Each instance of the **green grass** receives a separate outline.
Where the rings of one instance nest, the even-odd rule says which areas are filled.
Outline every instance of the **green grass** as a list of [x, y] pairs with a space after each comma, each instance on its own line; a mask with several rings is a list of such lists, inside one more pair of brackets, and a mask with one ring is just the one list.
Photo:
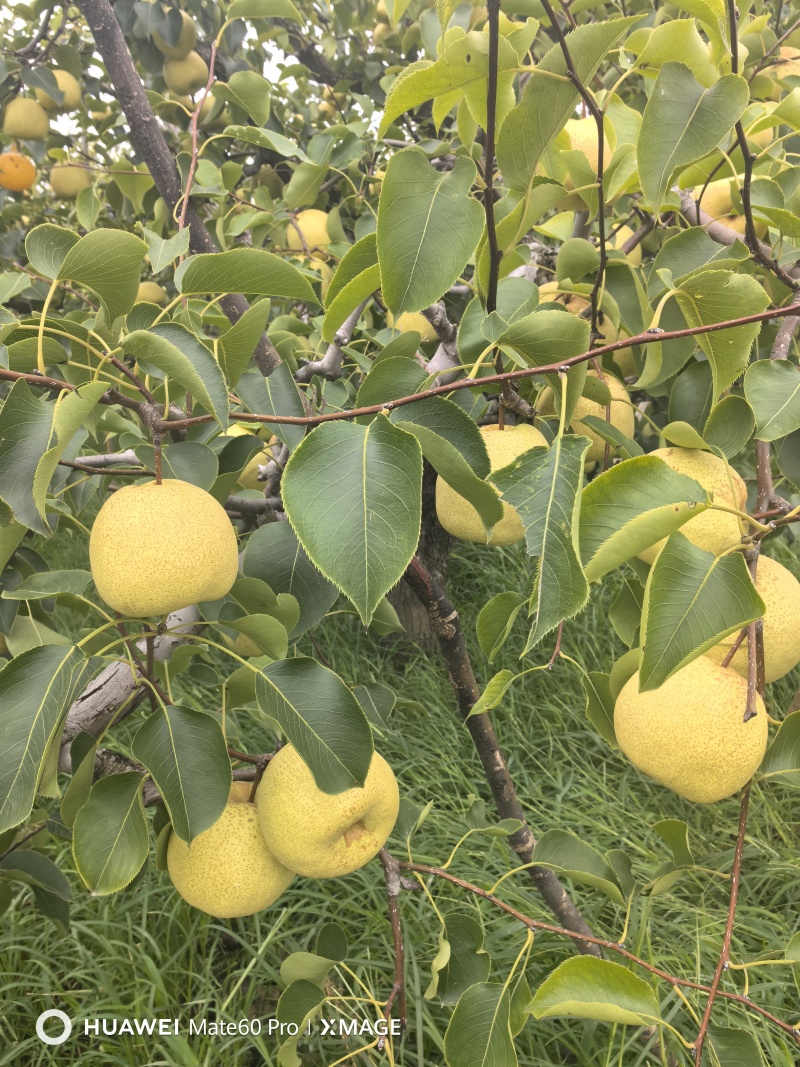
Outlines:
[[[316, 932], [326, 920], [340, 922], [350, 941], [349, 965], [380, 1001], [389, 993], [393, 966], [382, 872], [377, 861], [341, 881], [296, 881], [271, 910], [246, 920], [219, 922], [188, 908], [152, 862], [132, 888], [112, 898], [92, 898], [81, 884], [65, 844], [49, 845], [70, 876], [75, 897], [71, 934], [60, 939], [21, 893], [6, 915], [0, 959], [0, 1065], [204, 1065], [277, 1063], [274, 1038], [73, 1039], [51, 1051], [34, 1035], [34, 1020], [45, 1007], [58, 1006], [74, 1016], [158, 1016], [239, 1019], [272, 1016], [282, 987], [279, 965], [292, 951], [312, 949]], [[578, 671], [562, 661], [554, 672], [534, 673], [515, 685], [493, 718], [534, 832], [567, 827], [599, 849], [625, 848], [640, 881], [647, 881], [670, 854], [651, 826], [666, 817], [686, 820], [695, 853], [710, 867], [729, 870], [739, 807], [736, 798], [708, 807], [689, 804], [643, 777], [599, 738], [586, 719]], [[377, 745], [398, 774], [403, 795], [419, 805], [434, 801], [434, 810], [414, 840], [415, 859], [441, 863], [464, 831], [463, 816], [472, 793], [490, 801], [468, 733], [458, 719], [442, 661], [405, 642], [376, 639], [345, 614], [320, 626], [315, 637], [323, 654], [348, 683], [382, 682], [428, 711], [399, 713]], [[797, 927], [797, 829], [793, 792], [776, 785], [754, 791], [732, 958], [779, 957]], [[694, 870], [683, 875], [670, 892], [635, 905], [626, 942], [632, 950], [679, 976], [709, 981], [715, 965], [727, 907], [728, 882]], [[415, 1067], [443, 1064], [443, 1039], [450, 1011], [424, 998], [440, 927], [428, 900], [419, 891], [401, 896], [407, 960], [409, 1028], [396, 1062]], [[522, 1065], [600, 1067], [664, 1062], [657, 1041], [648, 1055], [631, 1029], [612, 1031], [600, 1024], [558, 1020], [530, 1022], [516, 1043]], [[496, 591], [523, 588], [527, 578], [522, 554], [460, 545], [453, 556], [449, 591], [461, 610], [480, 682], [518, 662], [519, 633], [492, 667], [483, 660], [473, 633], [477, 610]], [[440, 881], [429, 887], [441, 911], [473, 915], [482, 925], [495, 979], [504, 980], [525, 938], [513, 920]], [[607, 619], [615, 591], [613, 579], [601, 590], [583, 616], [566, 626], [564, 648], [588, 669], [607, 670], [623, 650]], [[509, 852], [498, 838], [476, 835], [461, 848], [451, 870], [486, 887], [509, 869]], [[797, 1019], [798, 991], [794, 967], [753, 970], [751, 997], [783, 1018]], [[780, 1034], [753, 1016], [718, 1000], [713, 1020], [757, 1032], [769, 1067], [791, 1067], [797, 1056]], [[622, 934], [624, 914], [593, 889], [574, 885], [574, 897], [597, 932], [617, 940]], [[526, 975], [532, 988], [572, 951], [568, 942], [537, 934]], [[536, 917], [549, 918], [524, 872], [506, 880], [500, 894], [515, 906]], [[231, 725], [238, 744], [251, 751], [268, 749], [271, 737], [252, 714], [238, 710]], [[330, 1039], [301, 1044], [302, 1063], [322, 1067], [362, 1045]], [[697, 1027], [667, 984], [658, 987], [664, 1017], [690, 1038]], [[80, 566], [86, 546], [78, 537], [46, 548], [53, 566]], [[769, 696], [780, 713], [788, 706], [798, 679], [792, 676], [773, 686]], [[329, 991], [338, 997], [357, 993], [352, 976], [336, 970]], [[208, 709], [208, 691], [183, 680], [178, 681], [184, 698]], [[121, 749], [140, 717], [136, 714], [111, 740]], [[723, 989], [743, 990], [742, 971], [724, 977]], [[795, 557], [783, 541], [770, 550], [786, 563]], [[70, 630], [77, 619], [59, 608], [57, 624]], [[358, 1064], [387, 1062], [371, 1051], [352, 1060]], [[702, 1012], [703, 1000], [691, 999], [695, 1011]], [[537, 659], [549, 657], [549, 639]]]

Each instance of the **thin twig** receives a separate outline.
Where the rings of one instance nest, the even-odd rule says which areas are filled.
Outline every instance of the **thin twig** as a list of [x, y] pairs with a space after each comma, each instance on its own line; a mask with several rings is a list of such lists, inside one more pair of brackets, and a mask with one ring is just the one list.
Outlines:
[[[384, 1018], [388, 1023], [391, 1018], [393, 1006], [397, 1001], [401, 1032], [407, 1028], [407, 1009], [405, 983], [404, 946], [398, 902], [402, 887], [400, 875], [400, 864], [384, 847], [379, 854], [385, 876], [389, 914], [392, 931], [394, 956], [394, 982], [384, 1009]], [[381, 1036], [378, 1046], [379, 1051], [383, 1049], [386, 1038]]]
[[722, 975], [729, 967], [730, 947], [734, 924], [740, 884], [742, 859], [747, 823], [750, 792], [749, 783], [744, 789], [741, 800], [739, 826], [731, 878], [731, 884], [728, 914], [722, 946], [709, 993], [697, 1037], [694, 1044], [694, 1054], [696, 1067], [701, 1065], [704, 1042], [710, 1021], [715, 999], [718, 993]]

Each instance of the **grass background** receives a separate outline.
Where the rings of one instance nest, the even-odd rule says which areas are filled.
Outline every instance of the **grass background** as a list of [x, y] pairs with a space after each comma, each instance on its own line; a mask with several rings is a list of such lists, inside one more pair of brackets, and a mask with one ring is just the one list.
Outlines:
[[[331, 973], [330, 994], [359, 995], [356, 978], [382, 1001], [391, 989], [393, 966], [382, 871], [377, 860], [345, 879], [314, 882], [298, 878], [271, 910], [244, 920], [218, 921], [189, 908], [151, 861], [133, 887], [113, 897], [91, 898], [74, 869], [67, 843], [52, 840], [46, 847], [70, 876], [75, 899], [70, 935], [60, 938], [21, 892], [5, 916], [0, 954], [0, 1066], [57, 1064], [204, 1067], [277, 1063], [275, 1038], [186, 1037], [189, 1017], [235, 1021], [272, 1016], [281, 990], [280, 963], [294, 950], [313, 949], [315, 934], [326, 920], [340, 923], [350, 940], [349, 968]], [[708, 807], [691, 805], [642, 776], [600, 739], [586, 719], [579, 673], [563, 661], [553, 673], [534, 673], [513, 687], [493, 718], [534, 832], [567, 827], [599, 849], [625, 848], [640, 881], [647, 881], [671, 855], [651, 826], [665, 817], [686, 820], [695, 853], [710, 867], [729, 871], [739, 810], [736, 798]], [[415, 859], [441, 863], [465, 830], [463, 818], [472, 794], [485, 797], [490, 818], [494, 812], [468, 734], [459, 722], [443, 662], [405, 641], [376, 639], [347, 614], [338, 614], [317, 628], [315, 638], [322, 653], [349, 684], [381, 682], [428, 711], [397, 713], [377, 746], [395, 768], [404, 796], [421, 805], [434, 800], [434, 810], [414, 840]], [[780, 785], [754, 789], [733, 951], [735, 961], [779, 957], [798, 926], [797, 901], [798, 863], [796, 795]], [[685, 873], [669, 893], [636, 903], [625, 944], [668, 971], [692, 979], [710, 981], [724, 926], [729, 883], [698, 870]], [[400, 901], [406, 945], [409, 1025], [395, 1062], [415, 1067], [440, 1064], [450, 1010], [424, 998], [441, 927], [423, 893], [404, 893]], [[516, 1043], [524, 1067], [652, 1064], [666, 1062], [660, 1041], [644, 1050], [634, 1030], [578, 1021], [530, 1021]], [[521, 633], [489, 667], [479, 650], [473, 629], [477, 613], [490, 596], [505, 589], [523, 589], [530, 578], [523, 552], [458, 544], [452, 558], [449, 591], [460, 610], [480, 682], [502, 667], [517, 669]], [[50, 1050], [34, 1036], [35, 1018], [48, 1007], [60, 1007], [74, 1017], [181, 1017], [183, 1037], [83, 1039], [81, 1022], [68, 1043]], [[607, 670], [624, 649], [607, 619], [618, 586], [612, 577], [580, 618], [566, 625], [564, 648], [588, 670]], [[504, 980], [525, 939], [514, 920], [438, 881], [430, 889], [441, 912], [469, 914], [482, 925], [495, 979]], [[462, 847], [451, 870], [486, 887], [509, 869], [509, 853], [500, 839], [476, 834]], [[754, 969], [750, 995], [783, 1018], [799, 1018], [795, 967]], [[717, 1000], [714, 1022], [756, 1032], [769, 1067], [797, 1064], [796, 1049], [752, 1014]], [[574, 886], [574, 896], [596, 933], [619, 939], [625, 921], [622, 911], [588, 887]], [[537, 934], [525, 972], [532, 988], [572, 952], [568, 942]], [[323, 1067], [367, 1044], [369, 1039], [314, 1039], [299, 1046], [303, 1063]], [[272, 739], [251, 714], [238, 710], [229, 725], [230, 741], [249, 751], [268, 751]], [[86, 566], [86, 541], [77, 535], [56, 539], [43, 549], [53, 567]], [[501, 896], [530, 915], [549, 918], [524, 873], [504, 881]], [[665, 1017], [690, 1038], [697, 1028], [687, 1009], [665, 983], [656, 983]], [[784, 713], [799, 681], [795, 671], [767, 694], [774, 712]], [[177, 687], [186, 700], [209, 711], [208, 692], [182, 676]], [[769, 551], [800, 573], [789, 541], [772, 539]], [[122, 749], [142, 715], [136, 712], [113, 736], [110, 746]], [[56, 625], [68, 632], [79, 621], [64, 609], [56, 610]], [[354, 1064], [386, 1063], [386, 1056], [371, 1051], [354, 1055]], [[743, 971], [724, 976], [722, 988], [744, 991]], [[299, 651], [314, 654], [306, 640]], [[704, 1001], [691, 1000], [701, 1014]]]

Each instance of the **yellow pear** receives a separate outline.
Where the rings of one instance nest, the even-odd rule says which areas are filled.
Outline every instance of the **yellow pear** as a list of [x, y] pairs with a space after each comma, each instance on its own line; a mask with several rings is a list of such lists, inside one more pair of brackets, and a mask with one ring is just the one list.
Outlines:
[[[791, 77], [800, 79], [800, 49], [789, 46], [784, 46], [779, 49], [780, 61], [770, 66], [764, 68], [764, 74], [777, 81]], [[780, 86], [775, 84], [772, 94], [772, 100], [780, 100], [782, 93]]]
[[[747, 487], [739, 474], [724, 460], [704, 450], [667, 447], [655, 450], [650, 455], [663, 459], [673, 470], [696, 480], [704, 489], [713, 494], [715, 503], [742, 511], [746, 509], [747, 497]], [[681, 528], [681, 532], [694, 544], [717, 555], [740, 542], [742, 534], [738, 517], [728, 513], [709, 509], [688, 520]], [[639, 558], [652, 565], [666, 542], [664, 539], [639, 553]]]
[[317, 786], [310, 770], [294, 747], [290, 743], [279, 750], [268, 766], [256, 795], [256, 806], [260, 827], [268, 848], [281, 863], [300, 874], [314, 878], [339, 877], [360, 868], [377, 854], [393, 829], [399, 811], [399, 791], [394, 772], [381, 755], [374, 753], [364, 785], [333, 795], [322, 792]]
[[[328, 217], [327, 213], [318, 209], [306, 209], [296, 215], [294, 221], [296, 225], [288, 224], [287, 229], [287, 244], [290, 249], [304, 252], [303, 241], [309, 250], [317, 248], [325, 251], [330, 241], [327, 227]], [[298, 227], [302, 235], [302, 239], [298, 231]]]
[[3, 132], [14, 138], [22, 140], [45, 140], [49, 134], [50, 122], [47, 112], [36, 100], [24, 97], [17, 97], [6, 104], [3, 117]]
[[[793, 574], [778, 562], [762, 554], [758, 561], [755, 586], [765, 603], [766, 608], [763, 620], [763, 635], [765, 666], [765, 679], [768, 683], [778, 680], [800, 663], [800, 584]], [[709, 650], [707, 654], [714, 662], [721, 663], [728, 654], [738, 635], [737, 631]], [[748, 658], [746, 639], [734, 655], [730, 666], [747, 678]]]
[[[494, 527], [491, 537], [487, 540], [486, 532], [477, 510], [440, 477], [436, 481], [436, 507], [438, 520], [445, 530], [453, 536], [463, 540], [496, 546], [511, 545], [524, 539], [524, 528], [515, 509], [508, 503], [503, 502], [503, 517]], [[497, 425], [482, 426], [480, 431], [485, 441], [492, 471], [505, 467], [521, 454], [536, 446], [547, 446], [547, 441], [540, 431], [528, 424], [522, 423], [500, 431]]]
[[173, 45], [169, 45], [163, 37], [157, 32], [153, 33], [153, 41], [161, 53], [172, 59], [184, 59], [194, 48], [198, 35], [194, 20], [185, 12], [180, 12], [182, 23], [177, 42]]
[[58, 69], [52, 71], [59, 89], [63, 93], [63, 98], [60, 104], [51, 96], [42, 89], [36, 89], [35, 94], [38, 101], [47, 112], [54, 114], [73, 111], [81, 104], [81, 90], [80, 83], [72, 74], [65, 70]]
[[768, 722], [763, 700], [757, 697], [757, 714], [747, 722], [742, 722], [747, 700], [747, 681], [735, 671], [724, 669], [705, 656], [700, 656], [675, 674], [656, 690], [639, 693], [639, 672], [635, 673], [624, 686], [617, 699], [614, 712], [614, 728], [621, 750], [638, 769], [690, 801], [712, 803], [736, 793], [748, 782], [762, 761], [767, 744]]
[[154, 481], [126, 486], [112, 494], [101, 508], [92, 527], [89, 550], [92, 575], [99, 594], [108, 605], [125, 616], [138, 617], [160, 616], [200, 601], [216, 600], [227, 594], [236, 577], [238, 566], [237, 537], [229, 518], [222, 506], [207, 492], [187, 482], [169, 478], [159, 485]]
[[30, 159], [21, 153], [12, 150], [0, 153], [0, 187], [9, 191], [21, 192], [31, 188], [36, 179], [36, 170]]
[[[596, 402], [586, 397], [581, 397], [575, 406], [570, 425], [573, 432], [588, 437], [592, 443], [584, 461], [588, 464], [601, 461], [605, 453], [606, 442], [581, 420], [587, 416], [593, 416], [606, 420], [607, 414], [605, 405]], [[634, 437], [634, 412], [624, 385], [615, 377], [604, 370], [603, 379], [611, 395], [609, 423], [628, 437]], [[556, 413], [552, 391], [548, 387], [543, 390], [537, 405], [541, 414]], [[598, 377], [597, 371], [589, 370], [587, 377]], [[610, 445], [610, 452], [615, 451]]]
[[403, 313], [396, 319], [391, 312], [387, 310], [386, 320], [387, 327], [396, 329], [403, 333], [415, 331], [420, 334], [421, 342], [430, 342], [439, 339], [436, 331], [428, 319], [420, 312], [409, 312]]
[[217, 918], [225, 919], [252, 915], [268, 907], [282, 894], [294, 878], [294, 872], [286, 868], [273, 857], [265, 843], [258, 824], [255, 806], [248, 801], [252, 787], [250, 782], [233, 782], [228, 804], [217, 822], [198, 836], [188, 845], [172, 832], [167, 849], [167, 864], [170, 877], [178, 893], [192, 906]]
[[[708, 185], [703, 193], [700, 202], [701, 209], [713, 218], [716, 219], [731, 213], [733, 209], [731, 190], [731, 177], [712, 181]], [[702, 185], [694, 190], [695, 196], [699, 197], [702, 190]], [[743, 182], [743, 176], [737, 176], [736, 181], [739, 186]]]
[[168, 299], [168, 295], [165, 289], [158, 283], [151, 281], [142, 281], [139, 286], [136, 297], [136, 302], [148, 302], [162, 306], [166, 304]]
[[[725, 215], [719, 218], [719, 221], [743, 236], [746, 232], [746, 220], [744, 215]], [[768, 224], [762, 220], [754, 218], [754, 228], [756, 235], [759, 239], [763, 239], [766, 235], [768, 231]]]
[[205, 87], [208, 81], [209, 69], [204, 59], [195, 51], [190, 51], [187, 55], [180, 59], [174, 59], [168, 58], [163, 65], [163, 76], [167, 86], [170, 91], [180, 96], [190, 95]]
[[[567, 120], [565, 130], [569, 136], [572, 150], [582, 151], [592, 169], [596, 172], [598, 164], [598, 148], [599, 140], [596, 120], [591, 116], [583, 118]], [[604, 167], [607, 167], [612, 154], [610, 143], [604, 131], [603, 144]], [[572, 187], [568, 179], [567, 188]]]
[[51, 167], [49, 177], [51, 187], [56, 196], [66, 199], [75, 199], [81, 190], [89, 187], [92, 183], [92, 172], [85, 167], [68, 164], [59, 164]]

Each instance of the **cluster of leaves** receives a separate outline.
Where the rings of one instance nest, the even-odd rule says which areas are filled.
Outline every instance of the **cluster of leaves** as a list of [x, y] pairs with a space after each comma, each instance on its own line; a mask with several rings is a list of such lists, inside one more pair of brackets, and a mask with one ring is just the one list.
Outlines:
[[[127, 746], [133, 768], [91, 784], [101, 736], [78, 734], [66, 788], [58, 770], [64, 720], [75, 700], [122, 656], [141, 656], [102, 608], [84, 571], [48, 571], [36, 545], [86, 525], [108, 490], [157, 468], [204, 488], [228, 508], [242, 543], [243, 573], [223, 601], [198, 605], [203, 631], [154, 668], [153, 682], [170, 694], [183, 670], [202, 680], [226, 715], [255, 714], [296, 744], [322, 789], [334, 793], [363, 782], [374, 740], [401, 699], [381, 686], [348, 687], [332, 669], [296, 652], [296, 643], [341, 602], [378, 636], [400, 625], [385, 596], [400, 580], [419, 542], [425, 462], [476, 508], [489, 533], [502, 514], [501, 498], [518, 509], [532, 566], [529, 590], [498, 592], [477, 619], [480, 644], [490, 661], [528, 613], [526, 654], [548, 661], [540, 642], [585, 607], [593, 584], [622, 567], [627, 578], [611, 620], [630, 651], [609, 672], [585, 674], [589, 718], [613, 745], [612, 699], [641, 662], [643, 687], [655, 688], [696, 656], [764, 610], [739, 552], [716, 559], [677, 531], [713, 501], [702, 487], [646, 453], [664, 442], [735, 460], [752, 482], [751, 442], [774, 442], [773, 478], [790, 500], [800, 488], [800, 409], [795, 358], [769, 361], [781, 320], [758, 321], [768, 307], [789, 304], [800, 231], [800, 87], [767, 14], [739, 17], [737, 73], [731, 72], [731, 24], [723, 0], [656, 11], [648, 4], [598, 7], [560, 42], [537, 0], [504, 3], [497, 46], [496, 145], [487, 146], [491, 43], [483, 11], [468, 3], [334, 3], [324, 15], [310, 3], [264, 0], [187, 4], [207, 53], [215, 43], [211, 100], [170, 101], [155, 36], [174, 44], [181, 27], [171, 7], [118, 0], [114, 9], [183, 185], [221, 251], [196, 255], [136, 135], [141, 115], [119, 110], [121, 70], [104, 68], [85, 20], [70, 7], [34, 49], [26, 49], [39, 9], [16, 7], [7, 15], [1, 93], [57, 92], [51, 67], [70, 69], [83, 84], [83, 103], [43, 141], [20, 145], [38, 161], [81, 158], [95, 176], [74, 202], [53, 200], [44, 183], [0, 202], [1, 378], [7, 383], [0, 415], [0, 624], [10, 660], [0, 676], [4, 707], [0, 739], [0, 876], [32, 885], [41, 910], [65, 925], [66, 883], [20, 828], [63, 790], [56, 832], [72, 836], [76, 867], [94, 893], [116, 892], [137, 877], [150, 849], [143, 790], [151, 779], [164, 800], [154, 821], [160, 861], [169, 831], [189, 842], [219, 817], [231, 779], [222, 716], [158, 699]], [[476, 929], [445, 930], [433, 985], [457, 1005], [445, 1056], [452, 1067], [474, 1062], [476, 1046], [513, 1064], [513, 1037], [529, 1016], [569, 1015], [640, 1026], [661, 1022], [651, 986], [608, 961], [570, 960], [531, 996], [519, 974], [490, 983]], [[675, 826], [664, 829], [676, 861], [644, 887], [634, 885], [623, 853], [605, 854], [560, 829], [542, 835], [535, 860], [624, 906], [644, 889], [653, 893], [695, 862]], [[492, 373], [518, 371], [517, 397], [535, 409], [544, 388], [554, 395], [556, 415], [535, 420], [549, 442], [493, 473], [478, 423], [495, 419], [502, 388]], [[631, 437], [605, 415], [612, 396], [602, 377], [587, 374], [590, 342], [640, 341], [597, 357], [600, 372], [625, 378], [638, 417]], [[600, 183], [591, 154], [569, 132], [582, 107], [579, 85], [601, 106], [608, 150]], [[764, 774], [797, 779], [798, 721], [789, 715], [769, 750]], [[728, 180], [726, 220], [706, 233], [685, 191]], [[503, 671], [488, 682], [475, 714], [496, 708], [515, 676]], [[435, 339], [389, 325], [422, 310], [438, 325]], [[75, 642], [51, 623], [55, 604], [70, 606], [81, 620]], [[323, 238], [297, 240], [306, 207], [325, 213]], [[621, 227], [641, 228], [639, 258], [613, 246]], [[296, 972], [292, 1012], [303, 1018], [317, 1006]], [[603, 464], [587, 472], [588, 429], [608, 444]], [[143, 278], [163, 284], [166, 307], [136, 299]], [[664, 536], [671, 539], [651, 571], [634, 557]], [[267, 377], [255, 353], [264, 335], [280, 361]], [[483, 205], [488, 147], [496, 150], [495, 196]], [[232, 293], [250, 306], [231, 323], [221, 309]], [[243, 472], [259, 458], [268, 481], [249, 488]], [[423, 397], [445, 370], [462, 380]], [[597, 410], [568, 431], [579, 401]], [[706, 331], [662, 341], [656, 332], [690, 329]], [[766, 234], [766, 250], [735, 225]], [[252, 659], [234, 652], [240, 637], [251, 643]]]

